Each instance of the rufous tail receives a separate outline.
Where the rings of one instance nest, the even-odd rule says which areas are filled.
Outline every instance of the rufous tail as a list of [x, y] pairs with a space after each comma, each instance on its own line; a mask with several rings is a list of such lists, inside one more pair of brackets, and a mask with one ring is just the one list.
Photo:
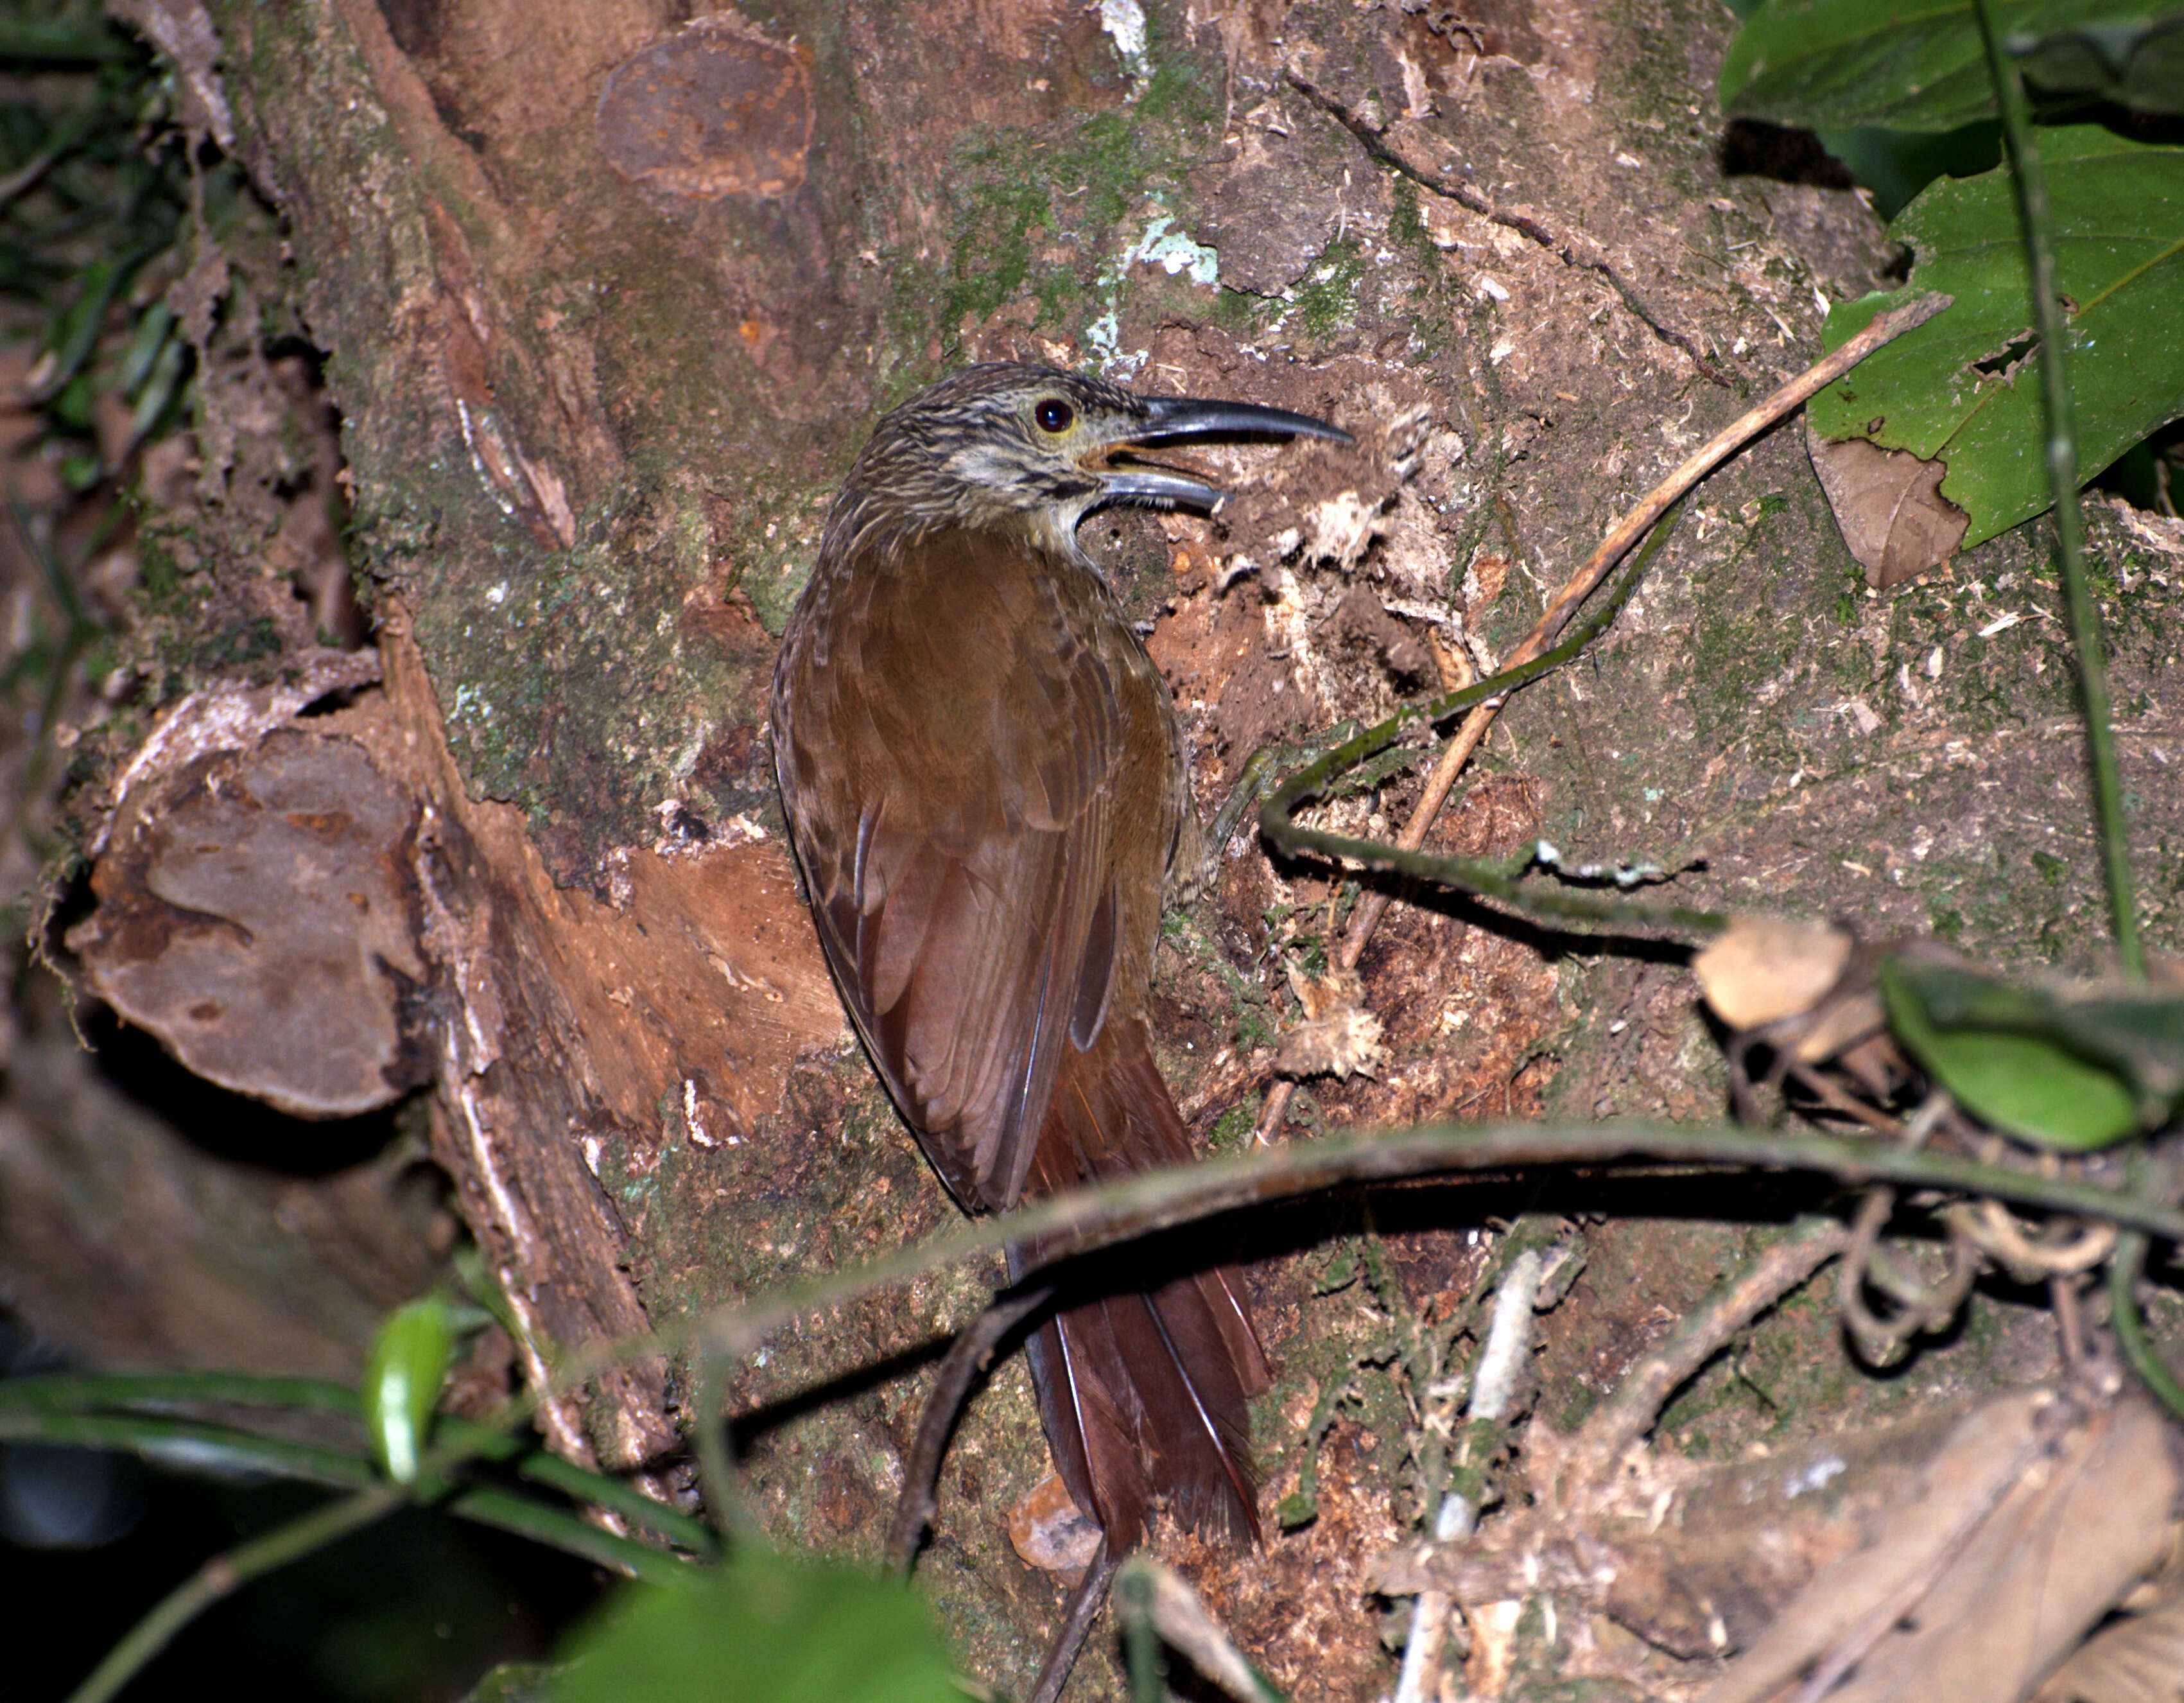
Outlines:
[[[1162, 1498], [1189, 1528], [1244, 1545], [1261, 1540], [1249, 1437], [1248, 1399], [1269, 1388], [1268, 1365], [1232, 1268], [1210, 1268], [1180, 1276], [1143, 1291], [1113, 1293], [1061, 1310], [1034, 1335], [1029, 1349], [1043, 1418], [1061, 1476], [1075, 1501], [1102, 1526], [1111, 1556], [1136, 1546], [1155, 1499]], [[1032, 1198], [1191, 1159], [1177, 1109], [1155, 1063], [1142, 1019], [1110, 1019], [1089, 1053], [1070, 1053], [1061, 1065], [1023, 1193]], [[1067, 1239], [1030, 1241], [1011, 1251], [1018, 1269], [1058, 1252]]]

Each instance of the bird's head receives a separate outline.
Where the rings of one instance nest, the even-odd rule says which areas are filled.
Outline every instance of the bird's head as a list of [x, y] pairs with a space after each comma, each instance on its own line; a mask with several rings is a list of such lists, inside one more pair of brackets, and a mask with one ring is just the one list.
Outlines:
[[976, 366], [931, 387], [884, 416], [851, 471], [831, 523], [858, 534], [875, 527], [917, 533], [949, 526], [1025, 532], [1056, 550], [1070, 551], [1078, 524], [1094, 509], [1112, 504], [1212, 510], [1223, 494], [1198, 472], [1162, 464], [1148, 452], [1192, 439], [1306, 436], [1347, 443], [1350, 434], [1322, 421], [1285, 410], [1233, 402], [1145, 396], [1084, 375], [1029, 364]]

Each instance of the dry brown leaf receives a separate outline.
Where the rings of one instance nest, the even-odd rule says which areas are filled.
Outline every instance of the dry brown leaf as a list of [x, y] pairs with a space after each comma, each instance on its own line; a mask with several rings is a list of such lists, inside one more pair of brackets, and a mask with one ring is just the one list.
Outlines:
[[[1832, 1001], [1795, 1044], [1794, 1054], [1802, 1063], [1814, 1064], [1835, 1058], [1861, 1040], [1880, 1036], [1883, 1051], [1892, 1061], [1897, 1054], [1892, 1041], [1880, 1034], [1885, 1025], [1885, 1013], [1877, 989], [1868, 987], [1845, 995]], [[1901, 1064], [1884, 1065], [1877, 1058], [1875, 1065], [1891, 1076]], [[1862, 1078], [1871, 1080], [1869, 1072], [1858, 1072]]]
[[1692, 967], [1708, 1003], [1724, 1023], [1741, 1031], [1808, 1012], [1836, 985], [1854, 947], [1849, 934], [1839, 930], [1763, 916], [1734, 916], [1725, 931], [1693, 958]]
[[1353, 1075], [1373, 1076], [1384, 1059], [1382, 1023], [1373, 1014], [1351, 1007], [1301, 1023], [1283, 1035], [1273, 1068], [1278, 1075], [1295, 1080], [1329, 1075], [1344, 1080]]
[[2032, 1703], [2184, 1703], [2184, 1579], [2172, 1580], [2167, 1598], [2150, 1610], [2108, 1627], [2082, 1645], [2041, 1687]]
[[1352, 1075], [1372, 1075], [1384, 1059], [1380, 1019], [1361, 1008], [1362, 984], [1356, 972], [1334, 969], [1323, 978], [1308, 978], [1292, 963], [1288, 969], [1290, 983], [1305, 1013], [1305, 1020], [1283, 1034], [1273, 1065], [1276, 1075], [1294, 1079], [1330, 1075], [1345, 1080]]
[[1307, 1021], [1316, 1021], [1341, 1009], [1357, 1005], [1362, 998], [1362, 980], [1357, 972], [1333, 967], [1324, 976], [1311, 977], [1293, 963], [1287, 966], [1287, 979]]
[[1808, 452], [1846, 544], [1867, 571], [1868, 584], [1885, 591], [1947, 561], [1960, 545], [1969, 528], [1969, 515], [1939, 493], [1947, 464], [1924, 460], [1906, 450], [1884, 451], [1863, 438], [1829, 444], [1808, 427]]
[[2159, 1416], [2144, 1399], [2131, 1397], [2090, 1416], [2073, 1417], [2049, 1392], [1997, 1397], [1962, 1422], [1914, 1494], [1889, 1513], [1869, 1544], [1822, 1571], [1707, 1695], [1705, 1703], [1761, 1703], [1791, 1682], [1847, 1653], [1849, 1672], [1829, 1703], [2014, 1703], [2164, 1552], [2177, 1480]]

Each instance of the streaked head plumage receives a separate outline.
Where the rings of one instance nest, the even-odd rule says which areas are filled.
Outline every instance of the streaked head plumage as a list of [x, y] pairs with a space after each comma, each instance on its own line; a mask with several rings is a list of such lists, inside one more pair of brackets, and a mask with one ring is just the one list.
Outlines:
[[1213, 507], [1223, 494], [1197, 473], [1162, 465], [1140, 453], [1150, 445], [1209, 437], [1323, 437], [1347, 442], [1347, 433], [1307, 416], [1247, 405], [1141, 395], [1100, 378], [1028, 363], [996, 363], [972, 366], [925, 389], [883, 416], [858, 458], [828, 520], [828, 547], [848, 546], [880, 529], [911, 536], [949, 527], [1022, 531], [1052, 548], [1072, 549], [1075, 528], [1091, 510], [1113, 502], [1156, 507]]

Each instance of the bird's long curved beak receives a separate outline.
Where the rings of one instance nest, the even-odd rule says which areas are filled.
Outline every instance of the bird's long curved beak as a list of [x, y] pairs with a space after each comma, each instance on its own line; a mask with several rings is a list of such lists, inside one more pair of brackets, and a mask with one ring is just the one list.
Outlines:
[[1354, 441], [1349, 433], [1324, 421], [1287, 410], [1236, 402], [1162, 397], [1145, 399], [1149, 418], [1128, 434], [1100, 447], [1097, 453], [1104, 490], [1101, 500], [1141, 503], [1162, 507], [1182, 505], [1212, 510], [1225, 493], [1192, 473], [1135, 459], [1134, 452], [1173, 444], [1212, 438], [1315, 438], [1345, 444]]

